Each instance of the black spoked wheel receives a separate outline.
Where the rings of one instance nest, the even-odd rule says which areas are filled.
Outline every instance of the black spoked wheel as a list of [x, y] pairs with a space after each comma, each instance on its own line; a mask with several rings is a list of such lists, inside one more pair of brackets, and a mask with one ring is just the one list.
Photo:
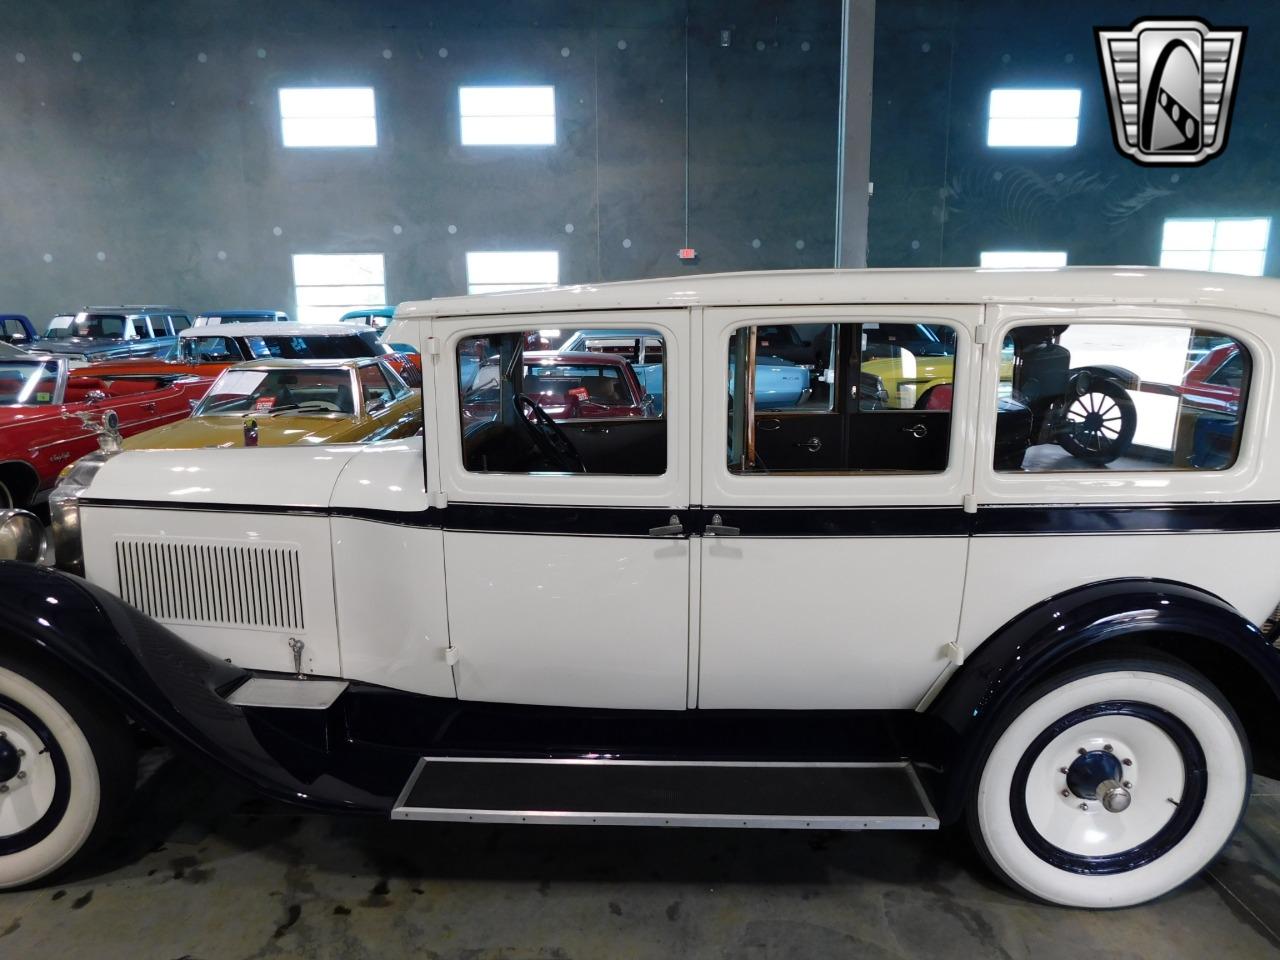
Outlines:
[[1064, 431], [1058, 442], [1061, 447], [1074, 457], [1095, 464], [1106, 464], [1123, 455], [1132, 442], [1137, 423], [1137, 410], [1127, 391], [1116, 382], [1095, 378], [1085, 392], [1070, 400], [1066, 405]]

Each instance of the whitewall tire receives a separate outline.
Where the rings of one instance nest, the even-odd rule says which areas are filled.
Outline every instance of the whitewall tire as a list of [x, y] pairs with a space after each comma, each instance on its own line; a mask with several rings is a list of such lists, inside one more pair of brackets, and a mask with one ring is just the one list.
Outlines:
[[0, 797], [0, 889], [24, 886], [48, 876], [91, 848], [110, 828], [131, 792], [136, 769], [130, 732], [122, 719], [101, 707], [74, 682], [40, 664], [0, 658]]
[[1202, 676], [1179, 665], [1152, 660], [1097, 663], [1057, 678], [1022, 697], [1005, 715], [981, 766], [969, 809], [970, 829], [984, 859], [1013, 885], [1042, 900], [1072, 907], [1111, 908], [1140, 904], [1171, 891], [1200, 872], [1224, 846], [1238, 825], [1248, 800], [1251, 772], [1248, 746], [1236, 716], [1219, 692]]

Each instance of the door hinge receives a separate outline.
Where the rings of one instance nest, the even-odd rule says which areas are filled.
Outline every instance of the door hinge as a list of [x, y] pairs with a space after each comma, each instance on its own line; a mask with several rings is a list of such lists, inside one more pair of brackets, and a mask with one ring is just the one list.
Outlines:
[[978, 506], [975, 494], [965, 494], [962, 499], [963, 512], [967, 514], [976, 514]]
[[965, 652], [962, 646], [958, 642], [953, 640], [944, 645], [944, 652], [946, 657], [956, 666], [962, 666], [965, 661]]
[[988, 329], [986, 323], [981, 323], [974, 329], [974, 342], [979, 345], [987, 343], [988, 339]]
[[442, 491], [431, 491], [427, 493], [428, 501], [428, 506], [434, 508], [442, 509], [448, 506], [448, 500], [446, 492]]
[[450, 666], [457, 665], [459, 658], [458, 648], [454, 646], [445, 647], [444, 655], [446, 664]]
[[427, 337], [425, 343], [425, 345], [427, 354], [433, 357], [439, 357], [440, 353], [440, 347], [439, 340], [434, 337]]

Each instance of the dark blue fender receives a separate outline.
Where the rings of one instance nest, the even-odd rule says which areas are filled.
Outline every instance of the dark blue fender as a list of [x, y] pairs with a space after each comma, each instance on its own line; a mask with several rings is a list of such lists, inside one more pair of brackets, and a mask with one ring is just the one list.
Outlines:
[[931, 759], [936, 765], [932, 786], [943, 819], [954, 819], [963, 808], [1002, 709], [1049, 675], [1101, 656], [1139, 656], [1154, 650], [1175, 658], [1204, 673], [1216, 685], [1241, 716], [1260, 770], [1275, 762], [1277, 718], [1280, 714], [1280, 654], [1255, 625], [1222, 599], [1186, 584], [1159, 580], [1125, 579], [1098, 583], [1057, 595], [1014, 618], [969, 656], [926, 712], [941, 742]]
[[248, 711], [227, 703], [223, 697], [250, 676], [246, 671], [204, 653], [102, 589], [79, 578], [49, 568], [0, 561], [0, 654], [51, 657], [96, 689], [138, 723], [187, 754], [205, 760], [266, 796], [324, 811], [386, 814], [409, 774], [415, 758], [381, 756], [372, 764], [368, 752], [344, 749], [342, 730], [332, 730], [327, 712], [310, 712], [308, 728], [293, 724], [299, 711]]

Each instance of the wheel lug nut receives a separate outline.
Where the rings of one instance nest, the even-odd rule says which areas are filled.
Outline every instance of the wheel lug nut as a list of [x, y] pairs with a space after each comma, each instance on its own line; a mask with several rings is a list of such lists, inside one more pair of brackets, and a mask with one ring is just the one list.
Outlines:
[[1061, 767], [1059, 770], [1060, 773], [1066, 775], [1069, 771], [1067, 767]]
[[19, 770], [16, 776], [19, 780], [27, 778], [27, 772]]
[[7, 793], [9, 790], [9, 786], [6, 784], [0, 784], [0, 794]]
[[1133, 785], [1131, 781], [1123, 781], [1122, 786], [1126, 789], [1132, 789]]
[[1061, 790], [1061, 795], [1064, 797], [1068, 797], [1072, 794], [1070, 790], [1065, 788]]
[[1089, 808], [1087, 803], [1081, 802], [1079, 805], [1079, 809], [1086, 812]]
[[1121, 763], [1125, 766], [1132, 766], [1133, 762], [1131, 758], [1124, 758]]
[[1086, 754], [1087, 752], [1086, 748], [1080, 747], [1082, 748], [1078, 748], [1077, 753], [1082, 756]]
[[1105, 752], [1113, 752], [1113, 746], [1110, 744], [1105, 744], [1103, 748]]
[[21, 749], [19, 749], [16, 751], [17, 753], [18, 758], [25, 757], [25, 750]]

